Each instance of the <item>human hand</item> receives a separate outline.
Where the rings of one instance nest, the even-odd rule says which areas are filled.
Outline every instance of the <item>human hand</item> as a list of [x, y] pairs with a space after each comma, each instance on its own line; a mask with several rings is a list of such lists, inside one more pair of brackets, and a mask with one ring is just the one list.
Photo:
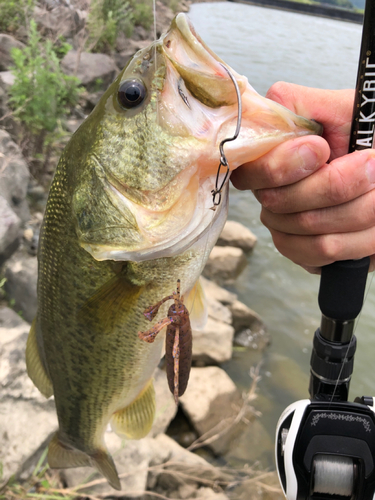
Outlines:
[[299, 114], [319, 122], [324, 126], [323, 137], [305, 136], [285, 142], [254, 162], [243, 165], [233, 172], [231, 179], [235, 187], [241, 190], [251, 189], [262, 205], [261, 220], [270, 231], [276, 248], [285, 256], [313, 273], [320, 273], [320, 267], [338, 260], [355, 259], [371, 255], [370, 270], [375, 269], [375, 151], [370, 149], [347, 154], [349, 141], [354, 95], [354, 90], [335, 91], [314, 89], [280, 82], [271, 87], [266, 96]]

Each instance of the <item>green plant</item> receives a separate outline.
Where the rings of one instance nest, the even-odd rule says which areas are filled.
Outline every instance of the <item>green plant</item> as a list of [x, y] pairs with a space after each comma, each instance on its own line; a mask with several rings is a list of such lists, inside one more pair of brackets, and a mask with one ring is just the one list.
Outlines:
[[0, 31], [14, 32], [21, 26], [25, 25], [30, 14], [31, 13], [35, 3], [35, 0], [0, 0]]
[[97, 51], [109, 51], [114, 48], [118, 35], [122, 32], [129, 38], [132, 34], [134, 27], [138, 25], [143, 26], [147, 31], [151, 27], [153, 20], [153, 8], [152, 0], [93, 0], [92, 2], [87, 24], [89, 34], [87, 44], [87, 48]]
[[132, 11], [129, 1], [117, 0], [93, 0], [88, 18], [87, 25], [89, 33], [87, 45], [95, 50], [100, 50], [113, 49], [119, 32], [128, 30], [132, 23]]
[[28, 44], [22, 49], [15, 48], [11, 50], [14, 63], [12, 70], [16, 80], [9, 90], [9, 103], [15, 118], [21, 123], [22, 135], [20, 142], [24, 153], [29, 159], [37, 159], [39, 155], [47, 159], [54, 133], [59, 121], [66, 114], [68, 106], [73, 106], [77, 101], [80, 93], [79, 80], [75, 77], [65, 75], [61, 70], [59, 57], [63, 56], [71, 47], [64, 43], [59, 43], [56, 48], [50, 40], [42, 41], [37, 29], [35, 21], [31, 19], [30, 24]]

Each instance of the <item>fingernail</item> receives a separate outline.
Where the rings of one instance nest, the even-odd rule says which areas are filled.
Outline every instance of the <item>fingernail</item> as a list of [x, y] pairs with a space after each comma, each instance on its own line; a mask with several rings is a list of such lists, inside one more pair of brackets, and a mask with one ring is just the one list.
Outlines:
[[373, 184], [375, 183], [375, 158], [371, 158], [367, 161], [366, 166], [366, 175], [370, 183]]
[[299, 160], [299, 166], [307, 170], [315, 170], [315, 169], [318, 165], [318, 155], [313, 149], [306, 145], [302, 145], [299, 149], [298, 147], [297, 155]]

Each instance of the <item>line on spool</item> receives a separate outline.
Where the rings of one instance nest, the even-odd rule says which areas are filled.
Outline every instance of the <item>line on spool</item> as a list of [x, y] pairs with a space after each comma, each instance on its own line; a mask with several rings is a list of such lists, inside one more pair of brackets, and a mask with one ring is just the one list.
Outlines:
[[313, 476], [314, 480], [313, 487], [313, 492], [316, 493], [334, 495], [338, 495], [346, 497], [351, 497], [354, 489], [354, 463], [352, 458], [343, 456], [324, 455], [320, 454], [314, 460], [314, 465]]

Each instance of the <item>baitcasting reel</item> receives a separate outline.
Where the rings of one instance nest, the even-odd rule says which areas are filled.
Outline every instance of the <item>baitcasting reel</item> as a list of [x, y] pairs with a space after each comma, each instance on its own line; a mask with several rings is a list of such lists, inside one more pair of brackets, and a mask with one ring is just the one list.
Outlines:
[[356, 261], [347, 261], [337, 262], [323, 268], [319, 296], [319, 305], [322, 312], [322, 320], [320, 328], [315, 333], [311, 361], [310, 392], [311, 400], [306, 399], [292, 404], [284, 411], [279, 420], [276, 433], [276, 460], [279, 478], [287, 500], [324, 499], [337, 500], [360, 499], [366, 500], [375, 499], [375, 400], [371, 397], [357, 398], [353, 404], [347, 401], [357, 339], [353, 336], [354, 320], [361, 311], [369, 263], [369, 257]]

